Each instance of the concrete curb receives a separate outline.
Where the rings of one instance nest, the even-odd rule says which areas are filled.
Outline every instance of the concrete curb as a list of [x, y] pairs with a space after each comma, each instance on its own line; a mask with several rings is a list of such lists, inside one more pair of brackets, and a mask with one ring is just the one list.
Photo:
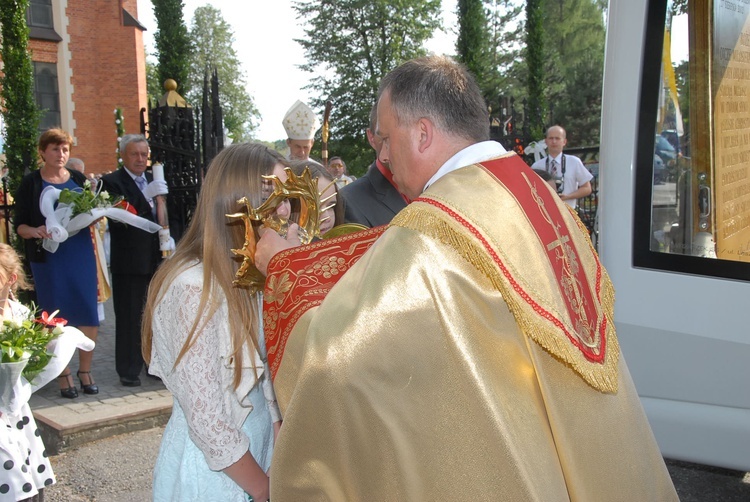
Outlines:
[[[144, 370], [141, 374], [141, 387], [123, 387], [115, 370], [115, 319], [111, 299], [104, 304], [105, 320], [100, 324], [93, 362], [92, 373], [99, 388], [99, 394], [86, 396], [79, 388], [79, 397], [75, 399], [61, 398], [57, 381], [53, 381], [33, 394], [29, 403], [42, 435], [48, 454], [56, 455], [70, 448], [115, 435], [164, 425], [171, 415], [172, 397], [161, 381], [148, 376]], [[75, 375], [78, 368], [78, 357], [74, 356], [69, 365], [77, 385]]]

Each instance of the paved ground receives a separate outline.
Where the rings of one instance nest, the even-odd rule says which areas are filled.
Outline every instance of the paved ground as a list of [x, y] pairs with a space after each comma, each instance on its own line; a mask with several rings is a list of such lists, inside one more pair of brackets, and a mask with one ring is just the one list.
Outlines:
[[[171, 409], [172, 399], [170, 394], [159, 380], [147, 376], [144, 369], [140, 377], [142, 383], [141, 387], [123, 387], [115, 370], [114, 351], [114, 317], [111, 298], [105, 305], [105, 319], [100, 326], [97, 343], [94, 354], [92, 373], [100, 391], [96, 396], [81, 393], [78, 379], [73, 378], [79, 389], [79, 398], [67, 399], [60, 396], [58, 381], [53, 381], [32, 395], [30, 404], [37, 420], [43, 430], [45, 441], [52, 454], [59, 450], [54, 444], [55, 440], [49, 434], [57, 434], [60, 449], [90, 440], [164, 423]], [[75, 355], [70, 364], [73, 376], [78, 368], [78, 359]], [[152, 420], [159, 416], [161, 420]]]
[[[63, 452], [50, 458], [59, 482], [48, 489], [45, 498], [49, 502], [105, 501], [110, 502], [147, 501], [151, 499], [151, 477], [165, 422], [171, 408], [171, 396], [160, 381], [146, 376], [145, 371], [141, 374], [142, 387], [123, 388], [114, 369], [114, 317], [111, 300], [105, 306], [105, 320], [100, 327], [99, 338], [94, 358], [93, 373], [101, 391], [97, 396], [81, 395], [71, 401], [60, 396], [57, 383], [53, 382], [33, 395], [30, 402], [38, 421], [61, 432], [66, 438], [61, 444]], [[721, 502], [750, 501], [750, 473], [741, 472], [682, 462], [666, 461], [682, 502]], [[70, 365], [73, 373], [77, 370], [77, 356]], [[144, 421], [144, 417], [156, 417], [152, 422]]]
[[145, 502], [151, 500], [152, 474], [162, 436], [163, 428], [159, 427], [148, 430], [128, 433], [89, 443], [77, 448], [73, 448], [59, 455], [51, 457], [51, 463], [58, 482], [45, 490], [45, 502], [76, 502], [89, 501], [112, 502]]
[[[46, 502], [70, 502], [93, 501], [116, 502], [138, 502], [151, 500], [152, 473], [163, 431], [162, 427], [124, 434], [88, 443], [51, 458], [52, 465], [58, 482], [46, 490], [45, 497]], [[668, 468], [682, 502], [745, 502], [750, 500], [750, 474], [740, 472], [681, 462], [667, 461]]]

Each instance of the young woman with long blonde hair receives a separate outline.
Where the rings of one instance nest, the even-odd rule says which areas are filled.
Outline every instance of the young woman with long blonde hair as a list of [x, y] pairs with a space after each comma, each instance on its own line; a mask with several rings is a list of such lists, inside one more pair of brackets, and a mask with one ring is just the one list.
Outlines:
[[260, 206], [263, 198], [263, 175], [276, 174], [285, 179], [283, 168], [288, 164], [280, 154], [260, 144], [236, 144], [226, 148], [215, 157], [208, 170], [191, 224], [170, 259], [162, 264], [151, 282], [143, 323], [143, 354], [151, 373], [161, 378], [174, 397], [173, 413], [165, 431], [154, 474], [153, 500], [247, 500], [247, 493], [256, 501], [269, 499], [268, 475], [274, 438], [280, 419], [270, 382], [262, 331], [260, 295], [232, 284], [239, 262], [232, 259], [231, 249], [241, 248], [244, 241], [244, 225], [225, 216], [238, 210], [237, 200], [246, 196], [254, 207]]

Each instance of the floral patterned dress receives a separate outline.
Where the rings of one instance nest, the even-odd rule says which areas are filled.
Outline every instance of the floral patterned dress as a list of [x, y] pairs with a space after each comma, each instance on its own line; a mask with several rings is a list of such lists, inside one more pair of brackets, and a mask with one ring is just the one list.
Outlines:
[[[153, 498], [156, 502], [190, 500], [213, 501], [247, 501], [249, 496], [222, 471], [249, 451], [262, 469], [268, 471], [273, 450], [273, 423], [281, 419], [269, 379], [261, 330], [260, 344], [262, 353], [252, 355], [245, 351], [241, 384], [233, 389], [234, 360], [232, 356], [227, 303], [223, 298], [218, 310], [209, 318], [201, 316], [201, 329], [194, 344], [175, 367], [175, 363], [195, 319], [202, 290], [203, 266], [197, 262], [181, 272], [167, 288], [164, 296], [154, 310], [152, 356], [149, 372], [161, 378], [173, 396], [173, 411], [164, 433], [153, 477]], [[222, 293], [217, 285], [214, 290]]]

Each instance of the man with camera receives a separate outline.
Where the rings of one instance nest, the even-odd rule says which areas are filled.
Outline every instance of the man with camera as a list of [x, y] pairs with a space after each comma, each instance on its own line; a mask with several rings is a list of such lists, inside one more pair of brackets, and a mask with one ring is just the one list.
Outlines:
[[561, 152], [567, 143], [565, 130], [558, 124], [547, 129], [545, 140], [548, 150], [548, 156], [539, 160], [532, 165], [532, 169], [538, 169], [546, 171], [556, 182], [557, 192], [561, 199], [571, 207], [576, 208], [578, 199], [585, 197], [592, 192], [591, 181], [593, 176], [583, 165], [578, 157], [571, 155], [566, 155]]

